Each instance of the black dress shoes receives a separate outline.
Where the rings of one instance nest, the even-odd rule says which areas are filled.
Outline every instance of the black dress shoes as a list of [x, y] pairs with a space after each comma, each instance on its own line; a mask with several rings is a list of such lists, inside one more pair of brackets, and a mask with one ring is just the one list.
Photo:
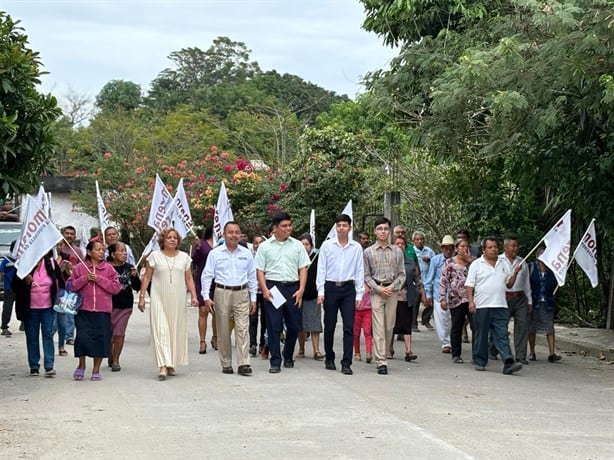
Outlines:
[[237, 371], [239, 375], [248, 376], [249, 376], [252, 374], [252, 370], [251, 366], [247, 365], [242, 365], [238, 367], [238, 371]]
[[334, 361], [326, 361], [325, 364], [325, 368], [328, 370], [336, 370], [336, 367]]
[[377, 371], [379, 375], [387, 375], [388, 373], [387, 367], [386, 365], [382, 365], [377, 367]]
[[346, 375], [353, 375], [353, 372], [350, 366], [348, 365], [344, 365], [342, 366], [342, 370], [341, 372]]

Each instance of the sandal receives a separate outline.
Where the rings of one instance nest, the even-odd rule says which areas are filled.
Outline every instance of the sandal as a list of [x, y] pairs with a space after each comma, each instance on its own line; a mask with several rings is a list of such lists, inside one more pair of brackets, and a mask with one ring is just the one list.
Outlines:
[[93, 373], [91, 376], [91, 381], [101, 381], [103, 378], [101, 374], [97, 373]]
[[300, 350], [298, 353], [298, 358], [304, 358], [305, 356], [304, 350]]
[[68, 354], [66, 350], [62, 349], [63, 350], [59, 350], [59, 356], [67, 356]]
[[206, 341], [200, 341], [200, 345], [199, 354], [206, 354], [207, 350], [207, 346]]
[[210, 343], [211, 343], [212, 348], [215, 348], [213, 349], [218, 350], [217, 337], [218, 336], [213, 336]]
[[74, 371], [73, 376], [74, 380], [80, 381], [83, 380], [85, 372], [85, 369], [82, 369], [78, 368]]
[[314, 360], [318, 360], [319, 361], [324, 359], [324, 355], [321, 352], [317, 351], [319, 352], [315, 352], [313, 358]]

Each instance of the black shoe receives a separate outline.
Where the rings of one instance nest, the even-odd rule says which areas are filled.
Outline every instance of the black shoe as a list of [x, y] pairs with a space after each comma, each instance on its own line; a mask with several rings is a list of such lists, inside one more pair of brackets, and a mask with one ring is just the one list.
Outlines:
[[387, 366], [385, 365], [381, 365], [377, 367], [377, 373], [380, 375], [387, 375], [388, 373]]
[[405, 355], [405, 361], [408, 362], [412, 361], [417, 359], [417, 355], [413, 354], [413, 352], [406, 352]]
[[348, 365], [342, 365], [342, 370], [341, 372], [346, 375], [353, 375], [353, 372], [350, 366]]
[[237, 371], [239, 375], [248, 376], [252, 374], [252, 370], [251, 366], [247, 365], [242, 365], [238, 367], [238, 371]]
[[559, 355], [553, 354], [548, 356], [548, 361], [551, 363], [553, 363], [561, 360], [561, 356]]
[[11, 331], [7, 328], [3, 328], [1, 333], [0, 335], [5, 336], [10, 336], [12, 335]]
[[37, 368], [33, 368], [35, 369], [30, 369], [30, 375], [32, 376], [39, 375], [39, 369]]
[[222, 372], [225, 374], [233, 374], [234, 372], [233, 368], [231, 367], [223, 367]]
[[269, 373], [273, 374], [280, 373], [281, 371], [280, 367], [276, 366], [271, 366], [269, 370]]
[[525, 359], [517, 359], [516, 362], [518, 362], [524, 365], [528, 365], [530, 363]]
[[503, 369], [503, 374], [510, 375], [522, 369], [522, 364], [520, 363], [509, 363], [511, 364], [506, 364]]
[[529, 357], [529, 361], [536, 361], [536, 356], [533, 352], [533, 354], [530, 354]]
[[249, 352], [252, 357], [255, 357], [256, 355], [256, 345], [251, 345], [250, 348]]
[[283, 364], [284, 368], [294, 368], [294, 361], [290, 360], [287, 360], [286, 362], [285, 360]]
[[328, 370], [336, 370], [336, 367], [334, 362], [332, 361], [326, 361], [325, 364], [325, 368]]

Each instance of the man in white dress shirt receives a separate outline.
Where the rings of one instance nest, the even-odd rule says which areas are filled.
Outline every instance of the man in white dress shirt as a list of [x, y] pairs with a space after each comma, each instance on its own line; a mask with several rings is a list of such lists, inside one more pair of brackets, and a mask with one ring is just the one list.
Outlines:
[[[234, 371], [232, 365], [232, 353], [230, 331], [230, 320], [234, 319], [234, 326], [238, 366], [237, 373], [248, 377], [252, 372], [249, 355], [249, 317], [256, 309], [257, 284], [255, 264], [251, 251], [239, 244], [241, 232], [240, 226], [235, 222], [230, 221], [225, 224], [223, 231], [224, 243], [210, 251], [201, 277], [202, 295], [206, 306], [212, 313], [215, 309], [215, 316], [218, 338], [218, 351], [223, 373], [231, 375]], [[210, 287], [215, 278], [215, 290], [213, 302], [209, 297]]]
[[354, 319], [355, 307], [360, 304], [364, 290], [363, 250], [361, 245], [353, 240], [349, 239], [349, 233], [351, 229], [351, 218], [345, 214], [341, 214], [336, 217], [335, 222], [337, 237], [325, 241], [320, 248], [316, 284], [318, 292], [317, 302], [324, 305], [324, 342], [326, 359], [325, 364], [326, 369], [336, 370], [335, 361], [335, 353], [333, 349], [334, 335], [339, 311], [341, 311], [343, 326], [343, 357], [341, 361], [342, 373], [346, 375], [353, 375], [351, 367], [352, 359]]

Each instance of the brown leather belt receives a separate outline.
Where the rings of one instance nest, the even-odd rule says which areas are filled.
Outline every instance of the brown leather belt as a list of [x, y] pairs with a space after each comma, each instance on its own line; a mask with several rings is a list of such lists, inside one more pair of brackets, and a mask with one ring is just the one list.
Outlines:
[[506, 293], [506, 297], [522, 297], [525, 295], [524, 291], [507, 291]]
[[393, 282], [386, 282], [375, 280], [373, 280], [376, 284], [380, 286], [385, 287], [389, 286], [393, 284]]
[[246, 283], [242, 285], [238, 286], [229, 286], [221, 284], [216, 282], [215, 284], [216, 288], [227, 290], [236, 291], [245, 290], [248, 286], [248, 284]]

